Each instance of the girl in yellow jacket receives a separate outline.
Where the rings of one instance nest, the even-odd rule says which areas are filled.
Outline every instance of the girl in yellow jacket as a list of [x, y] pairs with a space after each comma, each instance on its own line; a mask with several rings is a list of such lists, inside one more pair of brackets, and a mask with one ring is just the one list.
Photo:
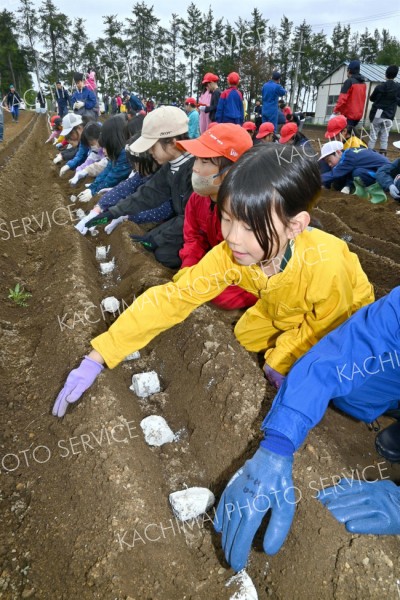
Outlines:
[[330, 331], [337, 327], [362, 306], [374, 301], [373, 289], [361, 267], [357, 256], [350, 252], [345, 242], [323, 231], [309, 227], [311, 210], [322, 187], [317, 163], [306, 159], [290, 146], [277, 149], [272, 146], [258, 145], [246, 152], [229, 171], [220, 188], [218, 200], [224, 242], [210, 250], [199, 263], [187, 269], [177, 281], [150, 288], [135, 300], [106, 332], [92, 340], [92, 350], [70, 374], [53, 407], [53, 415], [64, 416], [69, 403], [75, 402], [89, 388], [106, 365], [112, 369], [131, 353], [145, 346], [157, 335], [183, 320], [197, 307], [214, 298], [230, 285], [237, 285], [256, 295], [260, 300], [245, 312], [235, 327], [235, 334], [239, 342], [250, 351], [265, 352], [265, 376], [278, 388], [294, 362]]

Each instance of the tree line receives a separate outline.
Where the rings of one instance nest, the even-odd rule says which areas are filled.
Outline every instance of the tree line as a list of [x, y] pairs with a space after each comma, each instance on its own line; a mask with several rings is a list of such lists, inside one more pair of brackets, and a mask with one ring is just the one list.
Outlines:
[[[31, 0], [21, 0], [15, 14], [7, 10], [0, 11], [0, 86], [3, 92], [11, 81], [22, 91], [32, 85], [30, 73], [34, 72], [41, 83], [50, 86], [60, 79], [70, 84], [73, 72], [95, 69], [100, 90], [112, 94], [128, 88], [145, 98], [152, 97], [159, 101], [168, 103], [195, 94], [201, 87], [203, 73], [211, 71], [219, 75], [223, 83], [227, 74], [232, 71], [240, 72], [241, 86], [247, 100], [259, 97], [263, 83], [269, 79], [273, 70], [278, 69], [282, 74], [281, 84], [289, 91], [289, 99], [301, 109], [312, 106], [315, 99], [317, 83], [343, 61], [358, 57], [362, 62], [382, 64], [400, 64], [400, 42], [385, 29], [352, 33], [350, 25], [336, 24], [329, 38], [322, 30], [316, 33], [305, 20], [297, 26], [288, 17], [283, 16], [278, 27], [273, 24], [255, 7], [247, 18], [239, 17], [233, 24], [224, 18], [216, 19], [211, 8], [203, 14], [193, 2], [189, 5], [184, 16], [172, 13], [167, 27], [162, 26], [152, 7], [143, 1], [133, 5], [130, 17], [123, 22], [115, 15], [104, 16], [102, 34], [95, 40], [88, 39], [83, 18], [72, 19], [58, 9], [52, 0], [43, 0], [37, 10]], [[297, 70], [297, 85], [293, 85]]]

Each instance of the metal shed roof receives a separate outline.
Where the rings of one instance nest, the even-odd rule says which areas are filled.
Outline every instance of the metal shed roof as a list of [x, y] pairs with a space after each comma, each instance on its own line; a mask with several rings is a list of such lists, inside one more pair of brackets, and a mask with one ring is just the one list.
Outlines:
[[[369, 64], [365, 63], [361, 63], [360, 68], [360, 73], [367, 81], [374, 82], [380, 82], [385, 81], [385, 73], [388, 65]], [[349, 61], [345, 61], [341, 63], [321, 80], [318, 84], [319, 85], [333, 73], [345, 64], [345, 65], [349, 65]], [[394, 81], [400, 83], [400, 76], [398, 75]]]

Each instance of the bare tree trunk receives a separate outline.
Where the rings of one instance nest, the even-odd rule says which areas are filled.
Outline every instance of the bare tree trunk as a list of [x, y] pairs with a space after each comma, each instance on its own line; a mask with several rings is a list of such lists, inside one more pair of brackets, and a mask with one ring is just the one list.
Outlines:
[[[12, 78], [13, 82], [15, 81], [15, 73], [14, 72], [10, 55], [10, 53], [8, 53], [8, 62]], [[15, 82], [15, 86], [17, 83]]]

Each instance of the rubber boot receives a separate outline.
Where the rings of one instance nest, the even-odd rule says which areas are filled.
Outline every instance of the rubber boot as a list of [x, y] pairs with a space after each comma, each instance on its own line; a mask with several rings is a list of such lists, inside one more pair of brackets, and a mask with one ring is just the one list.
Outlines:
[[379, 433], [376, 437], [375, 441], [377, 452], [388, 461], [394, 463], [400, 463], [400, 422], [397, 421]]
[[375, 183], [367, 187], [366, 190], [370, 196], [370, 202], [374, 204], [383, 203], [387, 201], [387, 197], [384, 191], [378, 182]]
[[365, 187], [360, 177], [354, 177], [353, 182], [355, 189], [353, 195], [356, 195], [361, 198], [369, 200], [370, 198], [367, 189], [369, 189]]

